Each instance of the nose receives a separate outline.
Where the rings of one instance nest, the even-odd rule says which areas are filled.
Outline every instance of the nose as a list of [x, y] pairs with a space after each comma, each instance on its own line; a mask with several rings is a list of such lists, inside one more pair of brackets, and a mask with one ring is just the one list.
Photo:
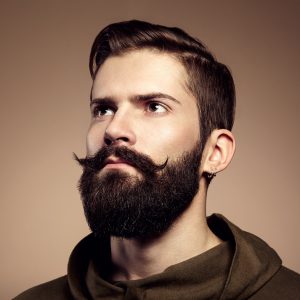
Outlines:
[[110, 145], [115, 144], [126, 145], [130, 146], [136, 143], [136, 136], [134, 128], [133, 116], [131, 116], [129, 112], [121, 111], [117, 110], [114, 115], [110, 121], [106, 129], [104, 137], [104, 142], [107, 146]]

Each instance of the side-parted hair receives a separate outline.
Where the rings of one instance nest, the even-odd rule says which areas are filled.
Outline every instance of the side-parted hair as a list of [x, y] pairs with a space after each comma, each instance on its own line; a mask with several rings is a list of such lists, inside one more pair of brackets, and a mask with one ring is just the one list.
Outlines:
[[108, 25], [98, 35], [93, 43], [90, 55], [89, 67], [93, 81], [100, 67], [108, 57], [121, 55], [127, 52], [142, 49], [155, 49], [163, 53], [170, 53], [184, 66], [188, 77], [187, 87], [192, 94], [197, 100], [197, 104], [199, 112], [201, 140], [202, 147], [204, 147], [206, 140], [214, 129], [226, 129], [231, 130], [234, 122], [235, 104], [235, 88], [232, 76], [228, 68], [223, 64], [217, 61], [205, 46], [198, 40], [190, 36], [182, 30], [175, 27], [173, 28], [136, 20], [132, 20]]

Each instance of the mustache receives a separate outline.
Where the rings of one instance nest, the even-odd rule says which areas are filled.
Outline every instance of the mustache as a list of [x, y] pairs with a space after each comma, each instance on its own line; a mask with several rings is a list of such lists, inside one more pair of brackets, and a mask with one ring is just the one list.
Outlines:
[[73, 152], [74, 158], [83, 168], [88, 169], [95, 172], [100, 171], [105, 165], [108, 158], [112, 155], [122, 160], [131, 165], [146, 175], [150, 176], [154, 176], [157, 172], [165, 168], [168, 162], [168, 157], [163, 164], [155, 164], [153, 160], [147, 155], [139, 153], [136, 151], [123, 146], [115, 147], [117, 146], [103, 146], [95, 155], [88, 157], [80, 158]]

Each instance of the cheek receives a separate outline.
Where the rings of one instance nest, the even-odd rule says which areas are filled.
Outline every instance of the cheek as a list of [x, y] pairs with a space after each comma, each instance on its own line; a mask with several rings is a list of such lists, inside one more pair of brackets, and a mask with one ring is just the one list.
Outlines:
[[196, 135], [192, 132], [188, 130], [182, 130], [178, 131], [171, 131], [166, 134], [165, 139], [166, 143], [166, 147], [171, 155], [172, 154], [177, 157], [177, 154], [182, 152], [189, 151], [195, 144], [197, 140], [198, 140]]
[[87, 155], [89, 156], [93, 155], [103, 146], [104, 136], [104, 131], [101, 127], [96, 125], [97, 124], [91, 124], [88, 130], [88, 131], [86, 139]]
[[199, 126], [194, 123], [195, 122], [191, 123], [184, 121], [177, 120], [177, 122], [173, 124], [164, 125], [157, 128], [153, 125], [151, 129], [152, 133], [151, 138], [147, 140], [147, 145], [146, 150], [151, 157], [158, 161], [163, 160], [167, 157], [174, 159], [181, 155], [184, 151], [189, 151], [194, 148], [195, 144], [199, 141]]

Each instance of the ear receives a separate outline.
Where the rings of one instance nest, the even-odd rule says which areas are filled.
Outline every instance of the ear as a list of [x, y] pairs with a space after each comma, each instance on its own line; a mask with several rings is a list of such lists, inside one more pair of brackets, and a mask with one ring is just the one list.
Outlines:
[[235, 151], [235, 140], [233, 134], [229, 130], [223, 129], [215, 129], [211, 134], [207, 141], [205, 147], [204, 156], [202, 162], [202, 174], [207, 173], [214, 174], [223, 170], [228, 166], [232, 159]]

